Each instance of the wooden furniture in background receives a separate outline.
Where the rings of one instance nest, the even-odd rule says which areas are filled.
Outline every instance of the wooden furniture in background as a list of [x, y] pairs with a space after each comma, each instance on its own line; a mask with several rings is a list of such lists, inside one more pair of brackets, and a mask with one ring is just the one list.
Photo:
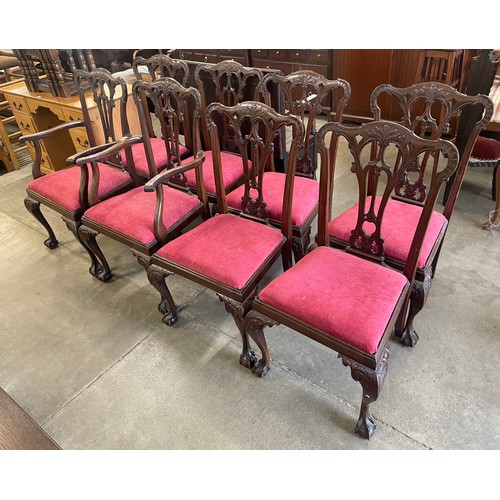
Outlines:
[[175, 49], [168, 53], [172, 58], [207, 63], [212, 63], [214, 64], [222, 61], [231, 59], [243, 65], [248, 66], [254, 65], [250, 62], [249, 49]]
[[13, 49], [14, 54], [18, 60], [25, 77], [27, 88], [32, 92], [49, 92], [52, 96], [69, 97], [77, 92], [77, 87], [72, 76], [77, 69], [82, 69], [88, 71], [96, 69], [92, 52], [90, 49]]
[[38, 425], [1, 387], [0, 390], [0, 449], [5, 450], [57, 450], [61, 449]]
[[[3, 87], [2, 90], [13, 112], [20, 130], [25, 135], [41, 132], [61, 124], [83, 119], [82, 105], [78, 96], [72, 96], [67, 98], [55, 97], [47, 92], [30, 92], [26, 86], [25, 81], [16, 81]], [[41, 155], [41, 172], [45, 174], [51, 173], [66, 167], [66, 159], [77, 152], [87, 150], [91, 145], [86, 128], [78, 127], [68, 130], [62, 131], [55, 137], [49, 137], [43, 141]], [[97, 144], [102, 144], [104, 140], [104, 134], [98, 114], [98, 110], [90, 92], [85, 100], [89, 110], [90, 124]], [[134, 103], [130, 98], [127, 103], [127, 116], [131, 132], [140, 134], [140, 128]], [[121, 137], [121, 122], [117, 106], [114, 121], [117, 135]], [[33, 159], [35, 155], [34, 147], [27, 142], [28, 149]]]

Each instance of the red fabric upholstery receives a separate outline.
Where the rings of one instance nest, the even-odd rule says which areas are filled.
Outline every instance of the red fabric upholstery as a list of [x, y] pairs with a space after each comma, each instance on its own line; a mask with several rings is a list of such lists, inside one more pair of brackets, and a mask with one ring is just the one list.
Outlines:
[[283, 235], [277, 229], [230, 214], [220, 214], [211, 218], [162, 247], [157, 253], [160, 257], [185, 267], [236, 289], [241, 290], [249, 281], [260, 266], [272, 252], [278, 248], [284, 240]]
[[[221, 152], [221, 159], [223, 167], [224, 188], [228, 186], [243, 176], [243, 168], [241, 156], [225, 152]], [[212, 151], [205, 151], [205, 160], [203, 166], [203, 175], [206, 192], [207, 194], [216, 195], [216, 188], [213, 163]], [[186, 172], [188, 186], [196, 189], [196, 181], [195, 170], [193, 169]], [[251, 162], [248, 163], [251, 167]]]
[[[315, 180], [303, 177], [296, 176], [294, 183], [292, 210], [292, 225], [297, 226], [301, 226], [317, 206], [319, 199], [319, 182]], [[286, 175], [282, 173], [274, 172], [265, 172], [263, 183], [263, 198], [267, 204], [266, 208], [269, 218], [276, 221], [282, 221], [282, 208]], [[239, 209], [241, 205], [241, 199], [244, 193], [244, 186], [241, 186], [236, 189], [227, 195], [227, 200], [228, 206]]]
[[[156, 192], [145, 192], [144, 188], [140, 186], [122, 194], [111, 198], [92, 207], [86, 211], [82, 220], [91, 220], [137, 241], [147, 246], [155, 242], [153, 228]], [[201, 206], [201, 202], [196, 197], [175, 189], [164, 186], [164, 199], [163, 220], [167, 229], [195, 209]]]
[[336, 249], [322, 246], [313, 250], [287, 271], [278, 277], [260, 292], [259, 297], [260, 301], [307, 323], [370, 354], [375, 353], [403, 289], [407, 282], [403, 274]]
[[[168, 158], [164, 140], [159, 138], [150, 138], [155, 163], [158, 173], [162, 171], [166, 166], [168, 162]], [[132, 153], [136, 170], [139, 175], [143, 175], [150, 177], [145, 150], [143, 143], [136, 143], [131, 146]], [[122, 164], [126, 165], [126, 160], [125, 149], [120, 152]], [[185, 146], [181, 145], [179, 147], [181, 156], [187, 152]]]
[[478, 137], [471, 153], [471, 159], [488, 160], [493, 160], [497, 161], [500, 160], [500, 141], [482, 136], [478, 136]]
[[[79, 201], [79, 193], [81, 174], [80, 167], [73, 166], [35, 179], [28, 184], [27, 189], [34, 192], [55, 203], [71, 211], [75, 212], [81, 209]], [[118, 169], [110, 167], [104, 164], [98, 163], [100, 175], [98, 194], [99, 198], [104, 198], [110, 192], [130, 182], [130, 176], [126, 173]], [[89, 177], [89, 185], [92, 178], [92, 173], [89, 167], [90, 174]]]
[[[421, 207], [394, 200], [389, 200], [387, 204], [382, 225], [381, 234], [385, 241], [384, 250], [387, 257], [403, 263], [407, 260], [412, 241], [421, 213]], [[330, 222], [328, 230], [330, 237], [348, 242], [352, 231], [356, 226], [358, 205], [354, 206]], [[431, 217], [418, 260], [418, 268], [424, 268], [426, 263], [446, 220], [442, 213], [434, 212]], [[375, 206], [378, 210], [381, 199], [377, 198]], [[370, 197], [367, 197], [367, 206], [370, 202]]]

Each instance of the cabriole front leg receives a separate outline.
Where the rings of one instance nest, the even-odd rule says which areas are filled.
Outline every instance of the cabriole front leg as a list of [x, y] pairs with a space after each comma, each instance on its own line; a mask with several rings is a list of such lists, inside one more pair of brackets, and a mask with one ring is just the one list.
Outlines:
[[220, 301], [224, 303], [226, 311], [231, 314], [239, 330], [242, 340], [242, 350], [239, 361], [241, 365], [249, 369], [253, 369], [257, 359], [254, 352], [251, 348], [248, 335], [246, 334], [244, 326], [244, 319], [250, 308], [251, 302], [253, 295], [243, 303], [239, 302], [221, 294], [217, 293]]
[[260, 349], [262, 357], [252, 369], [253, 374], [260, 378], [266, 375], [270, 368], [270, 355], [264, 333], [264, 328], [267, 326], [271, 327], [278, 324], [278, 322], [252, 309], [246, 316], [244, 320], [245, 331], [252, 339]]
[[163, 315], [162, 322], [168, 326], [172, 326], [178, 320], [177, 307], [166, 284], [166, 278], [174, 273], [168, 271], [154, 264], [148, 267], [146, 271], [149, 282], [151, 283], [160, 294], [161, 299], [158, 308], [159, 312]]
[[58, 246], [58, 242], [52, 229], [48, 222], [42, 213], [40, 209], [40, 203], [34, 199], [28, 196], [24, 199], [24, 203], [26, 208], [32, 216], [34, 216], [37, 221], [41, 223], [46, 230], [48, 234], [48, 238], [44, 242], [45, 246], [50, 249], [54, 249]]
[[369, 411], [370, 404], [377, 400], [381, 390], [387, 373], [389, 352], [386, 347], [382, 356], [375, 370], [367, 367], [345, 356], [337, 355], [342, 361], [345, 366], [349, 366], [351, 370], [351, 375], [354, 380], [360, 382], [363, 392], [360, 413], [355, 429], [356, 433], [365, 439], [370, 439], [376, 428], [376, 424]]
[[416, 316], [423, 308], [429, 294], [432, 280], [432, 268], [426, 268], [423, 282], [415, 281], [414, 282], [411, 292], [408, 316], [404, 330], [401, 336], [401, 341], [403, 345], [411, 347], [415, 346], [419, 338], [419, 337], [413, 326], [414, 320]]
[[89, 269], [89, 273], [96, 278], [103, 282], [107, 282], [112, 278], [112, 274], [108, 264], [101, 250], [96, 241], [96, 237], [99, 233], [93, 230], [82, 224], [78, 229], [78, 233], [79, 239], [88, 252], [91, 259], [91, 265]]

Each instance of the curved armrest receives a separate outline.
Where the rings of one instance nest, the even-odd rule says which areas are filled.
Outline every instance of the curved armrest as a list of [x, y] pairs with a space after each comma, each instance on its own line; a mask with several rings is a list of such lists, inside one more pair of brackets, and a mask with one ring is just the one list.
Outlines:
[[142, 142], [142, 136], [132, 136], [129, 133], [117, 141], [110, 143], [94, 147], [82, 152], [76, 154], [68, 158], [67, 161], [74, 165], [81, 166], [86, 163], [98, 161], [109, 157], [130, 145]]
[[184, 172], [193, 168], [195, 168], [203, 163], [205, 159], [205, 155], [204, 151], [199, 151], [193, 160], [180, 166], [171, 169], [165, 170], [154, 177], [147, 182], [144, 186], [144, 191], [149, 192], [153, 192], [157, 186], [163, 183], [167, 180]]
[[71, 129], [80, 126], [82, 126], [86, 123], [82, 120], [77, 120], [71, 122], [63, 123], [52, 128], [33, 134], [23, 135], [19, 138], [19, 142], [22, 144], [28, 141], [34, 142], [40, 140], [42, 140], [55, 134], [62, 131]]

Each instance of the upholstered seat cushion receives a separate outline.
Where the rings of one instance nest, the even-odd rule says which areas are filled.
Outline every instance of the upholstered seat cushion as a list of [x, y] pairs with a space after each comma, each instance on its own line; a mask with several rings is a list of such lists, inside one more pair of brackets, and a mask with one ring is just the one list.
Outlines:
[[[391, 199], [387, 204], [383, 220], [381, 233], [385, 243], [384, 248], [385, 256], [402, 263], [406, 262], [414, 235], [422, 210], [419, 206]], [[446, 223], [446, 219], [441, 213], [434, 211], [431, 217], [418, 260], [418, 268], [424, 268], [441, 231]], [[348, 243], [352, 231], [355, 227], [357, 219], [358, 203], [329, 223], [328, 232], [330, 237]], [[375, 204], [376, 211], [380, 204], [381, 198], [377, 197]], [[369, 206], [371, 197], [367, 197], [367, 206]]]
[[470, 167], [496, 167], [500, 161], [500, 141], [482, 136], [478, 136], [470, 156], [469, 163]]
[[[156, 242], [153, 230], [154, 216], [156, 201], [156, 192], [145, 192], [144, 188], [140, 186], [122, 194], [111, 198], [88, 209], [83, 216], [82, 221], [90, 220], [148, 246]], [[163, 221], [167, 229], [197, 209], [202, 205], [198, 198], [178, 190], [163, 186], [164, 196]]]
[[[224, 187], [228, 187], [239, 179], [243, 177], [243, 166], [241, 157], [238, 155], [221, 151], [221, 159], [223, 171]], [[214, 172], [212, 151], [205, 151], [205, 160], [203, 166], [203, 176], [206, 193], [210, 195], [216, 195], [216, 188]], [[188, 186], [196, 189], [196, 181], [195, 170], [193, 169], [186, 172]], [[251, 162], [249, 162], [249, 166], [251, 166]]]
[[238, 290], [242, 290], [258, 270], [262, 264], [283, 242], [284, 238], [280, 231], [274, 228], [230, 214], [220, 214], [211, 218], [162, 247], [156, 254], [162, 258], [176, 264], [190, 269], [202, 275], [227, 285]]
[[259, 293], [259, 300], [264, 303], [325, 332], [325, 333], [356, 347], [370, 354], [377, 352], [378, 346], [407, 281], [404, 275], [393, 270], [333, 248], [320, 246], [310, 252], [296, 264], [269, 284]]
[[[297, 226], [301, 226], [312, 212], [317, 208], [319, 199], [319, 185], [318, 181], [304, 177], [296, 176], [294, 182], [292, 209], [292, 225]], [[282, 221], [282, 210], [286, 176], [285, 174], [277, 172], [265, 172], [263, 182], [263, 198], [267, 204], [266, 208], [268, 216], [271, 220], [278, 221]], [[244, 193], [244, 186], [241, 186], [227, 195], [227, 202], [230, 207], [239, 209], [241, 206], [241, 199]]]
[[[70, 211], [75, 212], [82, 209], [79, 200], [79, 194], [81, 175], [81, 171], [80, 167], [73, 166], [35, 179], [28, 184], [27, 190], [37, 194], [57, 204]], [[110, 167], [104, 164], [98, 163], [99, 170], [100, 174], [99, 181], [98, 195], [101, 199], [106, 197], [111, 192], [119, 189], [131, 182], [130, 176], [126, 173], [118, 169]], [[92, 173], [90, 168], [89, 180], [89, 185], [92, 178]]]
[[[162, 171], [168, 165], [168, 157], [165, 145], [165, 141], [163, 139], [155, 138], [150, 138], [155, 163], [158, 173]], [[136, 143], [131, 146], [132, 153], [136, 170], [139, 175], [150, 177], [144, 145], [143, 143]], [[180, 144], [179, 148], [181, 157], [188, 151], [186, 147]], [[122, 163], [126, 166], [126, 160], [125, 149], [120, 152]]]

